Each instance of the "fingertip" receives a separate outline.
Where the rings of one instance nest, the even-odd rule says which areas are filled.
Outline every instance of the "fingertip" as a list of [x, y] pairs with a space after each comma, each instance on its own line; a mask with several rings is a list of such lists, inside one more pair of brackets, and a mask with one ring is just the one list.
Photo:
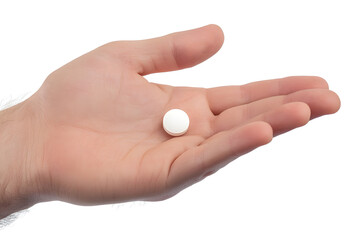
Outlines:
[[326, 92], [318, 99], [314, 100], [312, 108], [313, 112], [311, 118], [313, 119], [324, 115], [333, 114], [337, 112], [340, 108], [341, 106], [341, 102], [339, 96], [334, 92], [330, 90], [326, 90]]
[[329, 113], [331, 114], [335, 113], [340, 110], [341, 105], [341, 101], [339, 96], [334, 92], [330, 90], [330, 95], [327, 100], [327, 104], [329, 107]]
[[310, 88], [315, 89], [313, 88], [320, 89], [329, 89], [329, 87], [328, 83], [324, 78], [317, 76], [304, 76], [301, 75], [297, 76], [290, 76], [283, 78], [292, 82], [297, 82], [295, 83], [300, 84], [305, 87], [304, 88], [304, 89], [308, 89]]
[[205, 52], [211, 53], [211, 55], [210, 56], [216, 53], [222, 47], [224, 40], [224, 35], [223, 31], [220, 26], [219, 26], [215, 24], [211, 24], [198, 28], [202, 31], [200, 39], [202, 36], [203, 40], [203, 47], [207, 47]]
[[215, 24], [209, 24], [204, 27], [207, 27], [211, 28], [222, 31], [221, 27], [219, 25]]
[[292, 110], [291, 111], [289, 115], [290, 118], [291, 116], [291, 120], [293, 123], [293, 127], [300, 127], [305, 125], [310, 121], [311, 115], [311, 110], [309, 106], [306, 103], [302, 102], [292, 102], [287, 105], [288, 108]]
[[216, 35], [218, 39], [219, 45], [221, 46], [223, 44], [224, 40], [224, 33], [222, 29], [219, 25], [215, 24], [210, 24], [205, 27], [207, 27], [211, 30], [210, 31], [214, 32], [214, 35]]
[[245, 135], [251, 143], [255, 146], [259, 146], [264, 145], [272, 141], [273, 135], [273, 130], [270, 124], [266, 122], [262, 121], [257, 121], [255, 122], [250, 123], [244, 127], [243, 131], [241, 131], [241, 136], [238, 137], [243, 138]]
[[271, 142], [273, 138], [273, 129], [269, 123], [261, 121], [257, 122], [254, 123], [256, 123], [255, 127], [259, 133], [259, 143], [261, 143], [261, 145], [264, 145]]
[[327, 81], [323, 78], [319, 76], [311, 76], [312, 80], [313, 80], [314, 88], [318, 88], [329, 89], [329, 86]]
[[224, 40], [224, 36], [222, 31], [220, 27], [214, 24], [209, 25], [205, 26], [195, 29], [174, 33], [170, 35], [172, 50], [171, 52], [173, 56], [174, 60], [176, 64], [176, 70], [191, 67], [196, 65], [204, 61], [212, 56], [219, 51], [222, 45]]

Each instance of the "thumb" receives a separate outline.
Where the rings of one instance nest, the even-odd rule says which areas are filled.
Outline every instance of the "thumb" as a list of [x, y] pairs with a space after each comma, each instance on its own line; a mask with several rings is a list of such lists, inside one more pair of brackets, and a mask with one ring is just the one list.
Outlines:
[[216, 53], [221, 47], [224, 40], [224, 36], [221, 28], [216, 25], [208, 25], [203, 27], [186, 31], [174, 33], [164, 36], [147, 40], [119, 42], [118, 50], [120, 51], [119, 56], [130, 57], [130, 63], [137, 73], [141, 75], [146, 75], [152, 73], [177, 70], [194, 66], [204, 61]]

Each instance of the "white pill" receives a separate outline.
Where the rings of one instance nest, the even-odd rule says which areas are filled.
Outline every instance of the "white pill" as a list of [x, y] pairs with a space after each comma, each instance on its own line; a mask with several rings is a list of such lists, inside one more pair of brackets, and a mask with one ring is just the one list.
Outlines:
[[186, 133], [188, 129], [190, 121], [188, 115], [183, 110], [179, 109], [171, 109], [164, 115], [163, 120], [163, 127], [164, 129], [169, 135], [174, 136], [178, 136], [182, 135]]

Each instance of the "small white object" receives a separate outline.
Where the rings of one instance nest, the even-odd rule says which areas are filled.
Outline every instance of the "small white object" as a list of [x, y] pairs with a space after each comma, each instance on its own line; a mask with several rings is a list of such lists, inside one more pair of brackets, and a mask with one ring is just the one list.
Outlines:
[[190, 121], [188, 115], [183, 110], [179, 109], [171, 109], [164, 115], [163, 120], [163, 127], [164, 129], [169, 135], [174, 136], [179, 136], [184, 134], [188, 131]]

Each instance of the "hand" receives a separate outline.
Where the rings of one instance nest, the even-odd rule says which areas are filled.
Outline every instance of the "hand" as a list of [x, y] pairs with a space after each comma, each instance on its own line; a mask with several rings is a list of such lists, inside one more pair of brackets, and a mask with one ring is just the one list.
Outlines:
[[[148, 82], [143, 76], [153, 73], [176, 70], [193, 66], [207, 59], [219, 50], [223, 42], [223, 34], [220, 28], [213, 24], [199, 29], [171, 34], [163, 37], [140, 41], [123, 41], [113, 42], [100, 47], [78, 58], [52, 73], [37, 92], [26, 101], [33, 111], [41, 137], [40, 151], [42, 155], [31, 161], [36, 167], [36, 175], [40, 182], [39, 195], [46, 196], [47, 200], [55, 199], [83, 205], [121, 202], [135, 200], [158, 200], [170, 197], [187, 187], [213, 173], [238, 157], [254, 149], [271, 141], [272, 137], [305, 124], [312, 118], [336, 112], [340, 106], [340, 101], [336, 94], [328, 89], [326, 81], [318, 77], [293, 77], [257, 82], [241, 86], [227, 86], [208, 89], [204, 88], [176, 87]], [[190, 126], [186, 135], [171, 138], [162, 128], [162, 117], [171, 108], [181, 108], [189, 114]]]

